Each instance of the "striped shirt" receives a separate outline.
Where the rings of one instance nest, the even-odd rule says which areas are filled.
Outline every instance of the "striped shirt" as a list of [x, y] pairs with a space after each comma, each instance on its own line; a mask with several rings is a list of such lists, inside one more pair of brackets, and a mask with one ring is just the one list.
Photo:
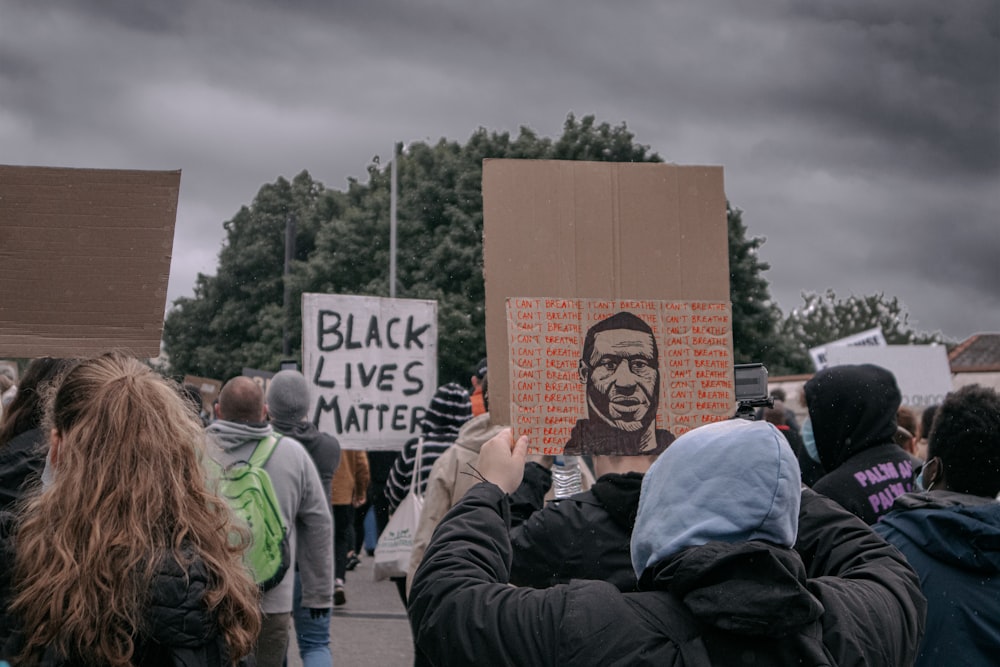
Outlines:
[[418, 492], [423, 494], [432, 468], [436, 459], [456, 441], [460, 427], [472, 418], [472, 408], [468, 392], [457, 383], [448, 383], [437, 389], [421, 423], [422, 436], [424, 440], [420, 463], [415, 465], [416, 452], [419, 439], [415, 438], [407, 442], [395, 460], [386, 485], [385, 494], [388, 500], [390, 512], [394, 512], [409, 491], [415, 467], [418, 471]]
[[[407, 442], [396, 458], [389, 476], [385, 491], [389, 504], [390, 512], [394, 512], [396, 508], [402, 501], [409, 491], [413, 474], [418, 439], [414, 438]], [[453, 443], [454, 439], [450, 441], [430, 440], [425, 438], [421, 455], [421, 459], [419, 468], [418, 489], [421, 494], [425, 491], [428, 478], [434, 463], [440, 455], [446, 451]]]

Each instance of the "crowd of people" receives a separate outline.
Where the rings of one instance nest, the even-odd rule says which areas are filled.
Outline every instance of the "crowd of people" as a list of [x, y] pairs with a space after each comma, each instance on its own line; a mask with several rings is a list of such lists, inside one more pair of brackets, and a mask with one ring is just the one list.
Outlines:
[[[330, 640], [331, 608], [348, 602], [347, 575], [365, 552], [362, 519], [370, 506], [379, 532], [413, 484], [424, 498], [408, 575], [395, 581], [411, 625], [416, 665], [735, 665], [990, 665], [1000, 653], [1000, 399], [993, 388], [966, 386], [920, 416], [905, 408], [893, 373], [874, 365], [836, 366], [817, 372], [802, 388], [807, 417], [800, 425], [784, 393], [755, 420], [733, 419], [695, 428], [676, 438], [644, 424], [659, 446], [583, 457], [584, 485], [570, 497], [552, 499], [552, 457], [528, 456], [526, 438], [491, 420], [487, 361], [475, 366], [468, 383], [438, 387], [414, 438], [392, 454], [348, 450], [310, 421], [308, 383], [300, 371], [282, 370], [264, 388], [250, 377], [229, 378], [213, 406], [126, 354], [110, 353], [87, 359], [34, 359], [4, 392], [0, 450], [0, 659], [27, 665], [256, 665], [285, 665], [292, 631], [304, 667], [332, 666], [337, 654]], [[265, 586], [247, 560], [252, 528], [238, 519], [224, 490], [226, 472], [251, 459], [265, 442], [270, 449], [263, 463], [286, 534], [287, 572]], [[636, 390], [614, 385], [630, 374], [659, 379], [632, 358], [606, 360], [629, 345], [655, 361], [657, 349], [642, 350], [643, 328], [631, 327], [630, 339], [586, 365], [614, 397]], [[627, 422], [639, 398], [605, 408]], [[591, 348], [598, 351], [608, 333], [598, 331]]]

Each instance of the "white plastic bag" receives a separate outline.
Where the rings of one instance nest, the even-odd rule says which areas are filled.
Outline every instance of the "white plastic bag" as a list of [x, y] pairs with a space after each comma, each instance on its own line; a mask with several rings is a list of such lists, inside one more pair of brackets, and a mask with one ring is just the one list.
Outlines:
[[423, 505], [423, 498], [419, 491], [419, 479], [422, 460], [422, 452], [423, 438], [418, 441], [409, 491], [390, 518], [377, 543], [375, 551], [373, 575], [376, 582], [393, 577], [407, 577], [415, 536]]

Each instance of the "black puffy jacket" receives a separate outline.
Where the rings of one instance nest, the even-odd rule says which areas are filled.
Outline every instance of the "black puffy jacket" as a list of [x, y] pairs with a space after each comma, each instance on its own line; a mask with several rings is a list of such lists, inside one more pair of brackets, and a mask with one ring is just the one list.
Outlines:
[[715, 542], [685, 550], [647, 570], [637, 593], [623, 593], [604, 581], [578, 581], [542, 590], [507, 586], [511, 554], [507, 497], [493, 484], [479, 483], [445, 517], [437, 529], [413, 583], [408, 610], [418, 646], [437, 665], [697, 665], [749, 664], [770, 665], [910, 665], [922, 635], [926, 605], [914, 574], [900, 554], [855, 517], [808, 489], [803, 491], [799, 536], [795, 551], [757, 541], [733, 544]]
[[[185, 569], [172, 558], [164, 558], [152, 582], [142, 633], [136, 642], [135, 664], [141, 667], [226, 667], [231, 664], [214, 618], [204, 603], [204, 596], [209, 580], [209, 573], [203, 561], [196, 559]], [[51, 646], [41, 658], [41, 667], [75, 667], [85, 665], [82, 661], [60, 655]], [[20, 650], [22, 639], [16, 629], [1, 653], [6, 658], [14, 657]], [[6, 542], [7, 553], [11, 553], [10, 543]], [[17, 624], [16, 619], [11, 619], [15, 628]]]

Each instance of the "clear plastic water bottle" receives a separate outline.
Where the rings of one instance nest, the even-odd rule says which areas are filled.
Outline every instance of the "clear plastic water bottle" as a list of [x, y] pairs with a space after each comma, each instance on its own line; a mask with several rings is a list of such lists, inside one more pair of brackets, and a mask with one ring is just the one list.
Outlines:
[[582, 489], [582, 482], [579, 457], [574, 455], [559, 455], [554, 457], [553, 465], [551, 469], [554, 498], [561, 499], [579, 493]]

